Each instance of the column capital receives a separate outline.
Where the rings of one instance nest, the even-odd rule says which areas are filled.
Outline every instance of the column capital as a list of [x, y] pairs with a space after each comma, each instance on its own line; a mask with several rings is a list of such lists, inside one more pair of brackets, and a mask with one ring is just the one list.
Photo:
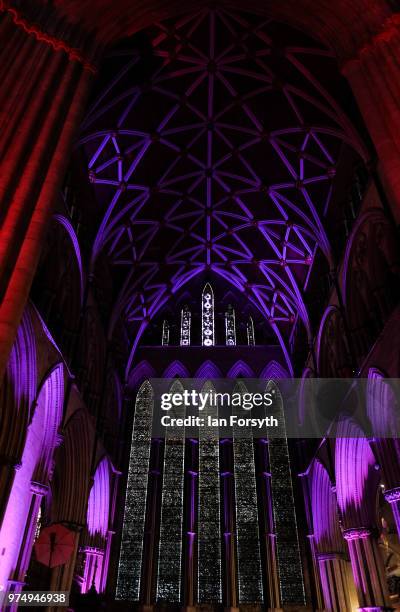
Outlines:
[[43, 496], [47, 494], [49, 487], [45, 484], [40, 483], [35, 481], [31, 481], [30, 488], [31, 492], [38, 495]]
[[346, 558], [343, 552], [335, 551], [337, 552], [316, 552], [316, 557], [319, 561], [338, 560], [345, 560]]
[[343, 531], [343, 536], [346, 541], [350, 541], [369, 538], [372, 534], [372, 530], [367, 528], [361, 527], [358, 528], [352, 528], [344, 530]]
[[385, 500], [389, 502], [391, 504], [397, 501], [400, 501], [400, 487], [398, 487], [391, 489], [387, 490], [384, 492], [384, 496]]

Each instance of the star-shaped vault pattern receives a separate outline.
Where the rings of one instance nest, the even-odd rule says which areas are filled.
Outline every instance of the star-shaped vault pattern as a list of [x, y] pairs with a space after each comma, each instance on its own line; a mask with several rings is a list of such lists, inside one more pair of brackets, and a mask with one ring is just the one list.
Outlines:
[[322, 63], [331, 54], [316, 44], [290, 46], [282, 40], [272, 21], [221, 8], [204, 10], [158, 25], [149, 31], [156, 65], [148, 81], [139, 84], [135, 74], [139, 61], [136, 53], [127, 53], [121, 69], [87, 114], [80, 142], [87, 156], [89, 178], [105, 212], [92, 250], [92, 267], [102, 252], [123, 272], [124, 280], [116, 301], [111, 326], [122, 316], [133, 342], [129, 367], [143, 331], [162, 306], [195, 276], [207, 270], [211, 276], [221, 277], [247, 296], [272, 327], [285, 352], [296, 325], [303, 324], [309, 333], [309, 320], [303, 297], [317, 248], [331, 261], [331, 250], [324, 226], [341, 147], [352, 146], [363, 157], [363, 148], [349, 120], [309, 68], [311, 57]]

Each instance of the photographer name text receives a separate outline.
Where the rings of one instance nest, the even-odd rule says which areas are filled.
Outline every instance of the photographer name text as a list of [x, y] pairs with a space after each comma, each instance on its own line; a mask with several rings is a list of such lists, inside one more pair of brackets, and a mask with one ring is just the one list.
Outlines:
[[273, 416], [267, 416], [263, 418], [246, 418], [235, 415], [230, 415], [229, 418], [216, 417], [208, 415], [207, 417], [194, 416], [190, 416], [183, 418], [175, 418], [165, 414], [161, 419], [161, 425], [164, 427], [173, 427], [177, 428], [188, 427], [193, 428], [208, 427], [221, 428], [230, 426], [231, 427], [248, 427], [263, 429], [261, 428], [278, 427], [279, 423], [277, 418]]

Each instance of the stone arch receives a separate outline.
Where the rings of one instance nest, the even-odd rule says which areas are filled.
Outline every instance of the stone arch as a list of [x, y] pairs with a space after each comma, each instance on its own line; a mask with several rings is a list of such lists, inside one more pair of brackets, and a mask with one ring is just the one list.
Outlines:
[[378, 209], [373, 209], [361, 216], [353, 230], [346, 249], [342, 279], [344, 300], [350, 329], [353, 334], [356, 353], [360, 360], [366, 355], [393, 309], [397, 303], [399, 297], [400, 263], [396, 239], [395, 230], [390, 220]]
[[79, 242], [73, 226], [64, 215], [58, 214], [52, 218], [52, 227], [43, 249], [32, 291], [34, 300], [57, 342], [62, 348], [65, 355], [71, 359], [75, 350], [78, 337], [79, 322], [84, 296], [84, 276]]
[[350, 419], [344, 419], [339, 421], [336, 432], [335, 457], [335, 471], [337, 490], [338, 505], [341, 513], [344, 529], [376, 527], [376, 503], [380, 476], [376, 468], [376, 459], [367, 440], [358, 425]]
[[286, 369], [280, 364], [277, 361], [273, 360], [266, 365], [260, 374], [260, 378], [265, 379], [280, 379], [289, 378], [290, 376]]
[[156, 372], [150, 363], [146, 360], [142, 360], [131, 370], [129, 378], [129, 388], [135, 391], [148, 379], [154, 378], [156, 376]]
[[319, 375], [323, 377], [331, 377], [336, 378], [352, 376], [352, 369], [350, 349], [347, 342], [344, 325], [343, 317], [338, 307], [334, 306], [329, 306], [326, 310], [322, 318], [317, 339], [317, 362]]
[[367, 416], [372, 426], [372, 430], [374, 438], [372, 443], [380, 464], [382, 468], [384, 477], [384, 483], [387, 489], [394, 489], [400, 487], [400, 443], [398, 438], [391, 438], [393, 432], [399, 431], [399, 409], [398, 402], [396, 398], [396, 382], [391, 383], [379, 369], [371, 367], [368, 372], [368, 377], [366, 399], [366, 408]]
[[83, 409], [78, 409], [72, 415], [64, 426], [64, 440], [58, 451], [53, 483], [53, 495], [51, 513], [51, 519], [55, 522], [63, 522], [83, 526], [86, 522], [86, 513], [92, 456], [93, 438], [93, 430], [87, 412]]
[[344, 552], [344, 541], [341, 533], [339, 521], [338, 507], [333, 485], [326, 469], [318, 459], [313, 463], [311, 475], [311, 504], [314, 538], [318, 552]]
[[254, 378], [255, 376], [254, 372], [250, 366], [246, 362], [240, 359], [232, 366], [227, 374], [227, 378], [240, 378], [238, 377], [247, 378]]
[[98, 593], [104, 591], [108, 565], [107, 542], [110, 522], [112, 483], [112, 466], [108, 457], [103, 456], [98, 462], [93, 475], [92, 485], [89, 493], [87, 509], [87, 522], [81, 538], [79, 551], [80, 559], [78, 565], [82, 566], [82, 575], [78, 578], [81, 585], [81, 592], [86, 593], [93, 585]]
[[345, 551], [345, 542], [341, 532], [337, 502], [335, 490], [327, 471], [320, 461], [313, 461], [310, 477], [311, 514], [313, 526], [313, 537], [318, 570], [319, 571], [325, 610], [338, 610], [348, 612], [352, 609], [349, 587], [350, 574]]
[[175, 360], [165, 369], [162, 375], [162, 378], [176, 378], [174, 377], [183, 378], [190, 378], [189, 372], [180, 360]]
[[19, 583], [23, 581], [29, 563], [40, 503], [48, 488], [53, 472], [53, 463], [54, 453], [59, 441], [58, 432], [62, 420], [64, 391], [64, 372], [63, 365], [59, 362], [48, 374], [40, 386], [31, 421], [28, 428], [21, 459], [21, 464], [16, 473], [8, 500], [0, 535], [0, 547], [5, 550], [2, 559], [0, 574], [0, 583], [4, 589], [10, 580]]
[[216, 365], [212, 360], [206, 360], [198, 369], [195, 375], [195, 378], [204, 379], [221, 378], [222, 376], [220, 369]]
[[0, 436], [0, 445], [3, 455], [18, 459], [21, 453], [26, 433], [26, 428], [29, 421], [32, 404], [36, 393], [37, 364], [36, 349], [36, 344], [31, 317], [28, 309], [26, 309], [17, 333], [8, 362], [7, 367], [0, 390], [1, 419]]

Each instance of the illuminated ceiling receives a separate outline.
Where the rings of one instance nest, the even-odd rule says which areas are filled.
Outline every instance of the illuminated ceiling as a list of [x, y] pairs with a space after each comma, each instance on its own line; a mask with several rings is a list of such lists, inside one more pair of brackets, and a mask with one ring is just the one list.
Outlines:
[[220, 8], [206, 9], [158, 25], [147, 32], [153, 46], [154, 67], [148, 79], [139, 83], [136, 72], [141, 58], [133, 51], [121, 53], [119, 70], [91, 108], [83, 126], [81, 140], [88, 162], [88, 175], [104, 215], [92, 250], [92, 270], [100, 255], [105, 255], [124, 277], [115, 305], [110, 329], [122, 317], [133, 343], [128, 370], [136, 347], [147, 325], [173, 295], [200, 273], [226, 280], [256, 306], [274, 331], [287, 357], [290, 338], [296, 325], [303, 324], [310, 335], [308, 316], [303, 297], [316, 252], [320, 248], [330, 263], [332, 254], [323, 220], [329, 207], [339, 157], [344, 146], [351, 147], [364, 157], [364, 152], [353, 126], [321, 82], [333, 66], [330, 53], [301, 34], [266, 18]]

